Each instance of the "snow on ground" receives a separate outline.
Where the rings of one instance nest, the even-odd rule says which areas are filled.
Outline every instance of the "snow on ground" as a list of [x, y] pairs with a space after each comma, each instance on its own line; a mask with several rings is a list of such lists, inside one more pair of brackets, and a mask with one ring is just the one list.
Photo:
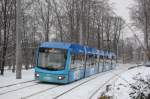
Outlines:
[[[19, 99], [23, 97], [27, 97], [29, 99], [52, 99], [57, 96], [70, 89], [92, 78], [96, 78], [80, 86], [65, 94], [60, 97], [57, 98], [60, 99], [71, 99], [69, 98], [76, 99], [88, 99], [99, 87], [103, 87], [92, 97], [90, 98], [94, 99], [97, 99], [100, 95], [106, 88], [106, 85], [112, 84], [110, 85], [115, 86], [113, 89], [113, 93], [111, 92], [107, 94], [113, 94], [114, 97], [115, 95], [115, 99], [129, 99], [129, 93], [128, 84], [127, 82], [131, 83], [133, 82], [132, 77], [138, 73], [145, 74], [150, 72], [150, 68], [146, 67], [144, 67], [134, 68], [126, 72], [123, 72], [132, 66], [135, 66], [135, 64], [119, 64], [116, 68], [115, 70], [109, 71], [92, 76], [89, 77], [70, 84], [64, 85], [58, 85], [46, 83], [32, 82], [21, 84], [5, 88], [0, 89], [0, 99]], [[29, 71], [24, 70], [23, 73], [23, 79], [19, 80], [16, 80], [15, 78], [15, 74], [10, 72], [11, 71], [6, 71], [4, 76], [0, 76], [0, 87], [7, 85], [13, 84], [26, 81], [34, 80], [34, 71], [32, 70], [27, 70]], [[116, 75], [119, 74], [122, 73], [121, 75]], [[105, 85], [106, 81], [108, 83]], [[2, 94], [6, 92], [8, 93], [4, 94]], [[126, 86], [128, 87], [123, 87]], [[49, 89], [52, 88], [54, 89]]]
[[123, 70], [114, 70], [116, 71], [107, 72], [92, 76], [82, 80], [72, 83], [68, 85], [61, 86], [52, 90], [44, 92], [45, 93], [42, 93], [30, 98], [31, 99], [43, 99], [44, 96], [44, 99], [52, 99], [59, 95], [60, 94], [72, 88], [80, 83], [85, 81], [86, 80], [91, 78], [95, 76], [99, 76], [97, 78], [90, 81], [86, 83], [79, 87], [78, 87], [62, 96], [57, 99], [70, 99], [71, 96], [71, 99], [88, 99], [90, 94], [94, 91], [97, 87], [98, 86], [102, 84], [113, 76], [111, 72], [120, 72]]
[[[108, 79], [112, 76], [112, 73], [108, 72], [105, 72], [103, 73], [89, 77], [85, 79], [81, 80], [78, 81], [67, 85], [61, 85], [58, 87], [51, 90], [48, 90], [44, 92], [40, 92], [39, 94], [29, 98], [32, 99], [51, 99], [60, 94], [68, 90], [81, 83], [86, 81], [87, 80], [96, 77], [94, 76], [98, 76], [98, 78], [93, 80], [93, 81], [88, 82], [87, 84], [83, 85], [83, 89], [82, 87], [80, 88], [79, 86], [79, 90], [82, 89], [80, 92], [79, 96], [77, 95], [78, 91], [78, 89], [76, 89], [72, 95], [67, 95], [63, 96], [66, 98], [62, 98], [62, 97], [59, 99], [70, 99], [70, 97], [74, 97], [76, 99], [86, 99], [85, 95], [89, 93], [89, 91], [94, 90], [98, 84], [102, 83]], [[36, 85], [28, 88], [24, 88], [24, 89], [12, 92], [2, 95], [0, 95], [0, 98], [5, 99], [12, 99], [10, 98], [15, 97], [15, 99], [18, 99], [22, 97], [25, 97], [38, 92], [41, 90], [46, 90], [47, 88], [51, 88], [57, 85], [49, 84], [39, 83], [39, 85]], [[114, 70], [110, 72], [119, 72], [122, 70], [118, 69], [120, 70]], [[91, 88], [91, 89], [88, 88], [92, 87]], [[25, 86], [24, 84], [23, 86]], [[82, 90], [82, 94], [81, 92]], [[18, 89], [18, 86], [17, 87]]]
[[118, 70], [109, 72], [105, 75], [101, 75], [97, 78], [87, 83], [80, 87], [79, 87], [72, 91], [57, 99], [69, 99], [69, 97], [72, 97], [72, 99], [89, 99], [89, 98], [98, 87], [102, 85], [107, 81], [114, 76], [113, 73], [119, 73], [123, 71], [124, 70]]
[[137, 74], [141, 74], [142, 77], [144, 77], [148, 75], [150, 75], [150, 67], [146, 67], [145, 66], [141, 67], [132, 69], [127, 72], [123, 73], [117, 80], [114, 85], [115, 86], [114, 89], [114, 93], [115, 99], [119, 99], [121, 96], [121, 99], [130, 99], [129, 94], [131, 92], [130, 85], [131, 84], [135, 83], [135, 80], [133, 80], [133, 76], [134, 78]]
[[29, 81], [34, 79], [34, 70], [32, 69], [28, 70], [23, 70], [22, 73], [23, 73], [22, 76], [23, 74], [22, 79], [15, 79], [15, 77], [16, 73], [12, 73], [11, 70], [7, 70], [4, 72], [4, 76], [0, 76], [0, 87], [12, 84], [15, 84], [20, 82]]
[[[150, 75], [150, 67], [140, 66], [142, 67], [134, 68], [125, 72], [120, 75], [117, 76], [109, 82], [108, 81], [107, 85], [102, 88], [102, 89], [97, 92], [93, 98], [93, 99], [97, 99], [99, 97], [104, 93], [106, 93], [106, 95], [111, 96], [115, 99], [131, 99], [129, 95], [130, 94], [132, 89], [130, 88], [133, 83], [134, 85], [135, 81], [133, 78], [138, 75], [142, 77], [144, 77], [148, 75]], [[106, 90], [106, 86], [108, 85], [110, 86], [110, 89], [107, 93]]]

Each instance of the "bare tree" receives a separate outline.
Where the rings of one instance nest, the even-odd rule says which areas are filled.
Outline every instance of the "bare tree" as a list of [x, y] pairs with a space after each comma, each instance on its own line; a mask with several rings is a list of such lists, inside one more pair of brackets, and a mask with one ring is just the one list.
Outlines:
[[0, 65], [1, 75], [5, 74], [4, 73], [4, 67], [6, 64], [6, 60], [10, 58], [10, 55], [8, 55], [12, 53], [9, 53], [8, 48], [8, 47], [12, 46], [12, 42], [11, 44], [10, 41], [12, 37], [14, 30], [13, 32], [14, 27], [15, 17], [14, 10], [15, 12], [15, 0], [2, 0], [0, 1], [1, 5], [1, 12], [0, 10], [1, 14], [0, 17], [1, 21], [0, 32], [1, 30], [0, 35], [1, 35], [0, 38], [1, 43], [0, 46], [0, 50], [2, 54], [1, 53], [0, 60]]
[[[4, 66], [9, 65], [9, 69], [13, 69], [15, 72], [15, 60], [19, 65], [19, 71], [23, 68], [28, 69], [30, 64], [34, 65], [34, 53], [35, 49], [41, 42], [48, 41], [59, 41], [75, 43], [81, 43], [88, 46], [93, 47], [104, 50], [110, 50], [116, 53], [118, 52], [117, 50], [120, 40], [120, 36], [123, 24], [122, 19], [118, 17], [114, 17], [111, 12], [111, 7], [108, 2], [108, 0], [21, 0], [22, 5], [20, 9], [16, 9], [16, 4], [18, 0], [0, 0], [0, 22], [1, 20], [0, 27], [0, 66], [1, 74], [3, 74]], [[16, 32], [18, 33], [18, 28], [14, 27], [20, 23], [21, 28], [20, 33], [22, 33], [21, 38], [22, 38], [21, 43], [19, 46], [22, 56], [22, 61], [18, 61], [19, 56], [15, 54], [18, 49], [18, 36]], [[20, 13], [18, 18], [18, 11]], [[19, 76], [21, 72], [18, 72], [18, 74]]]
[[[131, 9], [131, 16], [134, 22], [133, 24], [137, 27], [143, 31], [144, 35], [144, 41], [146, 50], [146, 54], [148, 54], [145, 56], [149, 55], [150, 55], [149, 52], [150, 54], [149, 50], [150, 50], [149, 46], [150, 46], [149, 42], [150, 32], [150, 1], [148, 0], [136, 0], [135, 3], [136, 3]], [[149, 57], [150, 56], [146, 57], [149, 59], [147, 60], [150, 60]]]

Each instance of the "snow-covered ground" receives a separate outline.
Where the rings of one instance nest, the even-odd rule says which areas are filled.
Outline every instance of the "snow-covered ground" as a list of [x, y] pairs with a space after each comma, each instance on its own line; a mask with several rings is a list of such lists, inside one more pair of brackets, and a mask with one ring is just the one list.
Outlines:
[[[113, 98], [114, 99], [131, 99], [130, 95], [129, 94], [134, 90], [130, 87], [136, 83], [138, 82], [133, 78], [137, 77], [146, 78], [144, 77], [150, 76], [150, 67], [140, 66], [141, 67], [131, 69], [122, 73], [123, 74], [118, 75], [106, 84], [102, 89], [97, 92], [93, 98], [94, 99], [98, 99], [96, 98], [100, 97], [104, 92], [106, 96], [112, 96]], [[107, 93], [106, 90], [106, 86], [110, 86], [109, 90]]]
[[130, 89], [131, 85], [135, 84], [136, 80], [132, 79], [137, 76], [139, 77], [140, 76], [143, 78], [147, 77], [145, 76], [150, 76], [150, 67], [147, 67], [143, 66], [141, 67], [132, 69], [120, 75], [116, 81], [115, 80], [114, 87], [115, 85], [114, 90], [114, 95], [115, 99], [119, 99], [119, 97], [123, 97], [120, 99], [130, 99], [129, 93], [130, 94], [132, 89], [131, 88]]
[[25, 70], [22, 71], [22, 76], [23, 74], [22, 79], [15, 79], [15, 75], [17, 74], [11, 72], [11, 70], [6, 70], [4, 74], [4, 76], [0, 76], [0, 87], [8, 85], [15, 84], [21, 82], [29, 81], [34, 79], [34, 71], [35, 70], [31, 69], [27, 71]]
[[[0, 77], [0, 99], [71, 99], [97, 99], [100, 95], [106, 88], [105, 86], [110, 84], [111, 85], [116, 87], [113, 87], [113, 92], [107, 93], [110, 94], [114, 94], [112, 95], [116, 98], [114, 99], [130, 99], [128, 94], [130, 92], [128, 87], [128, 83], [133, 83], [132, 77], [140, 72], [142, 74], [150, 73], [150, 68], [148, 67], [144, 67], [134, 68], [130, 70], [127, 69], [131, 67], [136, 65], [134, 64], [118, 64], [120, 65], [116, 67], [116, 69], [106, 72], [95, 75], [78, 81], [70, 84], [64, 85], [58, 85], [46, 83], [40, 83], [36, 81], [31, 81], [34, 80], [34, 70], [23, 71], [23, 79], [19, 80], [16, 80], [15, 78], [15, 74], [14, 74], [9, 71], [5, 72], [5, 75]], [[11, 85], [12, 84], [17, 84], [17, 85], [1, 88], [3, 86]], [[24, 83], [19, 83], [21, 82], [25, 82], [28, 81], [30, 82]]]

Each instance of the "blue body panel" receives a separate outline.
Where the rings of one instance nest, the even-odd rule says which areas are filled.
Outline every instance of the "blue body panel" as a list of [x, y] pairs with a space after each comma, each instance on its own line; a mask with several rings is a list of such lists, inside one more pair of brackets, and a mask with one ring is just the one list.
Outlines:
[[[46, 70], [36, 67], [35, 68], [35, 73], [40, 75], [39, 76], [39, 77], [35, 79], [38, 80], [45, 82], [58, 83], [68, 83], [68, 71], [64, 70], [60, 71], [52, 71]], [[60, 76], [64, 76], [64, 79], [62, 80], [58, 80], [59, 75]]]
[[86, 69], [86, 74], [85, 72], [86, 76], [87, 77], [98, 73], [98, 66], [95, 65], [95, 66], [90, 67]]
[[[36, 58], [36, 62], [37, 66], [35, 68], [35, 74], [37, 74], [40, 76], [35, 79], [41, 81], [46, 82], [57, 83], [61, 83], [63, 84], [72, 82], [83, 78], [86, 77], [99, 73], [105, 71], [107, 71], [115, 67], [115, 65], [114, 63], [112, 67], [111, 64], [112, 66], [111, 62], [107, 61], [104, 60], [104, 64], [103, 62], [97, 62], [95, 65], [91, 66], [87, 66], [85, 65], [84, 67], [76, 68], [71, 69], [70, 67], [71, 61], [71, 53], [74, 53], [76, 55], [79, 53], [81, 53], [86, 56], [88, 55], [92, 55], [97, 57], [98, 59], [100, 55], [101, 56], [107, 56], [109, 58], [115, 57], [116, 56], [112, 53], [107, 51], [99, 50], [94, 49], [96, 48], [91, 48], [84, 46], [83, 46], [76, 44], [65, 43], [57, 42], [45, 42], [40, 45], [39, 48], [47, 48], [66, 49], [67, 51], [67, 58], [64, 70], [52, 71], [44, 69], [38, 67], [38, 50], [37, 48]], [[58, 79], [59, 76], [63, 76], [65, 78], [61, 80]]]
[[71, 69], [69, 72], [69, 82], [71, 82], [84, 78], [84, 69]]

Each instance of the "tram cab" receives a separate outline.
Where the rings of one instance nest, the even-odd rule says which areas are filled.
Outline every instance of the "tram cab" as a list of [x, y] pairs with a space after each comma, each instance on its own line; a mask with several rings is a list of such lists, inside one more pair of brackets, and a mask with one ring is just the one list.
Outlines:
[[[82, 75], [84, 71], [83, 64], [80, 63], [84, 63], [83, 61], [85, 53], [84, 51], [84, 47], [81, 46], [76, 44], [62, 43], [56, 43], [44, 42], [46, 43], [42, 43], [38, 49], [37, 54], [36, 64], [35, 71], [35, 79], [41, 81], [45, 82], [58, 83], [68, 83], [73, 81], [76, 80], [83, 78], [83, 75]], [[80, 54], [81, 55], [83, 56], [82, 61], [78, 61], [81, 60]], [[76, 60], [73, 61], [73, 55]], [[77, 67], [81, 67], [82, 68], [77, 68]], [[71, 63], [74, 62], [74, 64]], [[81, 72], [82, 70], [82, 73]]]
[[38, 49], [37, 54], [36, 64], [35, 71], [35, 79], [41, 81], [45, 82], [60, 83], [67, 83], [68, 81], [68, 66], [67, 66], [69, 61], [68, 58], [68, 50], [70, 46], [70, 44], [62, 43], [54, 43], [44, 42], [46, 43], [42, 43]]

